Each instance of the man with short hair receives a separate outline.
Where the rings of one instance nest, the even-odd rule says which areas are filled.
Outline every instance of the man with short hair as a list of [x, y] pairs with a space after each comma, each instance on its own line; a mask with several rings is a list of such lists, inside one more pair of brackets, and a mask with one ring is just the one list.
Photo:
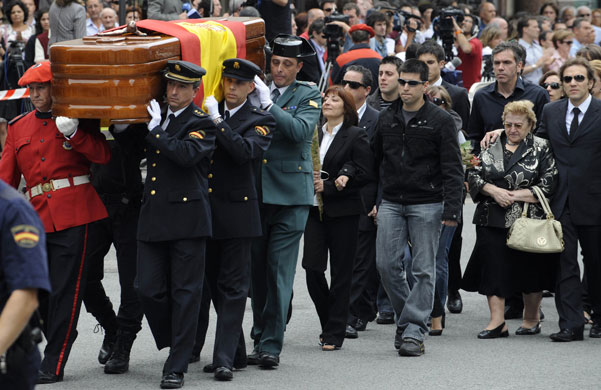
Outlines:
[[329, 16], [334, 13], [336, 12], [336, 2], [331, 0], [325, 0], [320, 3], [320, 7], [323, 11], [325, 17]]
[[595, 33], [595, 37], [593, 43], [598, 44], [601, 42], [601, 27], [595, 26], [597, 25], [592, 24], [592, 12], [590, 8], [584, 5], [578, 7], [576, 11], [577, 11], [576, 17], [578, 18], [582, 18], [591, 23], [591, 25]]
[[317, 19], [309, 26], [308, 33], [310, 38], [308, 40], [309, 44], [313, 47], [315, 54], [304, 58], [302, 68], [297, 76], [297, 80], [314, 82], [315, 84], [319, 84], [326, 67], [325, 59], [327, 47], [327, 40], [324, 34], [324, 30], [325, 26], [324, 19]]
[[496, 17], [496, 8], [494, 4], [490, 2], [485, 1], [480, 4], [479, 11], [479, 16], [481, 20], [480, 31], [481, 31], [490, 23], [492, 19]]
[[[442, 225], [456, 226], [461, 215], [463, 186], [463, 171], [457, 138], [457, 132], [451, 115], [423, 97], [428, 84], [428, 66], [418, 59], [409, 59], [402, 65], [399, 80], [401, 98], [380, 114], [375, 134], [371, 143], [374, 151], [382, 196], [382, 202], [376, 211], [378, 226], [376, 246], [376, 262], [383, 286], [389, 296], [395, 310], [397, 327], [394, 344], [401, 356], [419, 356], [425, 353], [424, 336], [428, 330], [427, 321], [434, 303], [435, 261]], [[413, 257], [412, 271], [416, 281], [410, 291], [403, 265], [403, 253], [410, 237]]]
[[516, 42], [501, 42], [492, 52], [493, 68], [496, 78], [495, 82], [480, 89], [474, 95], [468, 129], [468, 138], [472, 140], [474, 145], [474, 150], [477, 154], [480, 149], [479, 142], [486, 132], [502, 128], [502, 115], [504, 107], [509, 102], [526, 99], [534, 103], [534, 110], [539, 122], [541, 117], [543, 106], [549, 102], [548, 92], [538, 85], [526, 82], [519, 76], [523, 67], [524, 61], [523, 57], [524, 49]]
[[104, 26], [101, 19], [100, 14], [102, 10], [101, 0], [88, 0], [86, 4], [86, 10], [89, 17], [86, 21], [86, 36], [96, 35], [96, 34], [105, 30]]
[[591, 23], [583, 18], [576, 18], [573, 23], [572, 28], [574, 35], [573, 43], [570, 50], [570, 57], [575, 57], [577, 52], [582, 46], [593, 43], [595, 38], [595, 32], [592, 27]]
[[102, 22], [104, 30], [108, 30], [113, 28], [116, 27], [117, 23], [117, 15], [116, 11], [111, 8], [104, 8], [100, 13], [100, 18]]
[[517, 27], [519, 39], [519, 43], [526, 51], [526, 55], [525, 64], [522, 73], [523, 78], [528, 81], [536, 84], [543, 75], [543, 65], [545, 65], [551, 57], [554, 51], [553, 48], [545, 51], [543, 49], [537, 41], [540, 33], [539, 25], [536, 17], [534, 16], [519, 19]]
[[360, 10], [356, 3], [352, 2], [347, 2], [343, 7], [342, 13], [349, 18], [349, 22], [348, 25], [352, 27], [353, 26], [357, 24], [361, 23], [360, 16]]
[[386, 109], [395, 101], [399, 98], [399, 89], [398, 82], [399, 74], [403, 61], [399, 58], [395, 56], [388, 56], [383, 58], [379, 66], [378, 75], [378, 88], [371, 94], [367, 100], [368, 104], [375, 109], [380, 112]]
[[22, 0], [23, 4], [27, 7], [28, 11], [28, 20], [25, 21], [26, 24], [31, 25], [35, 25], [35, 20], [36, 4], [34, 0]]
[[[325, 18], [325, 15], [322, 9], [318, 8], [312, 8], [307, 11], [307, 26], [311, 26], [314, 22], [316, 20]], [[298, 36], [305, 39], [308, 40], [310, 39], [309, 33], [307, 27], [307, 30]]]

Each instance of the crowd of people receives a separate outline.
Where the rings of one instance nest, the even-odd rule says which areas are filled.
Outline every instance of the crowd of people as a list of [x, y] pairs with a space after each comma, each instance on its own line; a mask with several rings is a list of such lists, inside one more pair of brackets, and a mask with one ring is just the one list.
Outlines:
[[[451, 314], [463, 311], [460, 289], [486, 295], [491, 317], [477, 337], [481, 339], [509, 337], [506, 319], [522, 318], [516, 336], [540, 334], [543, 294], [554, 295], [560, 328], [549, 336], [555, 342], [583, 341], [585, 325], [591, 338], [601, 338], [601, 169], [601, 139], [595, 130], [601, 108], [601, 42], [600, 12], [545, 3], [539, 15], [519, 14], [508, 20], [498, 15], [494, 4], [484, 1], [477, 10], [449, 1], [402, 4], [364, 0], [341, 4], [328, 0], [297, 14], [289, 2], [279, 0], [223, 4], [216, 0], [191, 3], [200, 16], [243, 15], [264, 17], [268, 47], [266, 74], [255, 64], [239, 57], [223, 61], [223, 100], [205, 96], [204, 111], [193, 103], [206, 70], [187, 61], [169, 61], [163, 72], [166, 84], [164, 101], [148, 103], [149, 124], [114, 125], [102, 136], [98, 122], [52, 116], [52, 76], [46, 54], [51, 43], [97, 33], [117, 26], [119, 4], [88, 0], [84, 7], [75, 1], [57, 0], [44, 12], [14, 0], [4, 10], [10, 22], [0, 27], [6, 63], [13, 41], [27, 42], [29, 69], [12, 76], [14, 85], [28, 87], [34, 110], [13, 119], [1, 144], [0, 178], [17, 189], [25, 179], [24, 193], [42, 221], [11, 229], [17, 251], [45, 245], [51, 290], [42, 276], [11, 284], [2, 297], [17, 289], [39, 289], [39, 322], [47, 341], [38, 376], [27, 375], [30, 385], [60, 382], [75, 338], [81, 302], [106, 332], [97, 359], [108, 375], [128, 372], [131, 348], [146, 318], [158, 349], [169, 348], [160, 383], [161, 388], [181, 388], [188, 365], [199, 361], [209, 323], [211, 302], [217, 315], [212, 362], [202, 369], [221, 381], [233, 380], [235, 370], [251, 364], [270, 369], [279, 366], [287, 323], [292, 315], [293, 287], [301, 242], [307, 287], [321, 326], [315, 338], [322, 351], [336, 351], [372, 322], [397, 325], [390, 336], [400, 356], [423, 356], [426, 336], [442, 336], [445, 325], [445, 305]], [[529, 253], [506, 246], [511, 225], [522, 216], [540, 220], [553, 217], [562, 224], [564, 249], [557, 253]], [[147, 6], [128, 4], [127, 19], [180, 20], [192, 16], [180, 0], [149, 0]], [[112, 244], [116, 249], [121, 296], [117, 314], [102, 285], [104, 258]], [[460, 260], [463, 225], [470, 216], [476, 229], [476, 242], [462, 278]], [[32, 358], [19, 373], [0, 374], [0, 384], [23, 380], [22, 372], [39, 367]], [[455, 7], [446, 19], [453, 45], [440, 30], [442, 8]], [[241, 327], [248, 296], [253, 313], [251, 333]], [[473, 217], [462, 213], [467, 194], [477, 205]], [[584, 276], [581, 280], [577, 247], [582, 249]], [[0, 202], [14, 196], [0, 186]], [[247, 354], [245, 334], [250, 334], [253, 349]]]

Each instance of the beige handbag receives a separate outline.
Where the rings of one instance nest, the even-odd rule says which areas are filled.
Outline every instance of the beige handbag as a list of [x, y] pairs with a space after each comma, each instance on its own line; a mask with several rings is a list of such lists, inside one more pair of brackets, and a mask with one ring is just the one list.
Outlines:
[[555, 220], [547, 200], [539, 187], [533, 186], [533, 190], [541, 205], [546, 215], [546, 219], [537, 219], [527, 218], [527, 212], [529, 203], [525, 202], [524, 204], [522, 216], [515, 221], [510, 228], [507, 239], [507, 246], [513, 249], [531, 253], [558, 253], [564, 251], [564, 245], [562, 227], [560, 222]]

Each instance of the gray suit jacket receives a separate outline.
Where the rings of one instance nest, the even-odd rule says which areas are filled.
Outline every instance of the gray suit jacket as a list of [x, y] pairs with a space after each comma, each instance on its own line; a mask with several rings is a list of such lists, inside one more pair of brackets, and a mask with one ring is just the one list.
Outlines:
[[82, 38], [86, 35], [86, 13], [85, 8], [75, 1], [64, 7], [60, 7], [54, 2], [50, 7], [49, 14], [50, 24], [52, 27], [52, 33], [49, 42], [49, 46], [53, 44], [53, 43]]
[[148, 0], [148, 19], [160, 20], [167, 21], [174, 20], [178, 20], [179, 16], [182, 12], [182, 8], [183, 0]]

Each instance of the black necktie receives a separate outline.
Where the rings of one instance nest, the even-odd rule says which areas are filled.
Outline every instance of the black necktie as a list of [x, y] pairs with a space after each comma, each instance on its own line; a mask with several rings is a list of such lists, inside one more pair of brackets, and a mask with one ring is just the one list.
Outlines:
[[570, 127], [569, 132], [570, 137], [573, 138], [579, 126], [578, 118], [580, 113], [581, 112], [579, 108], [575, 107], [572, 109], [573, 117]]
[[230, 118], [230, 114], [229, 110], [226, 110], [224, 116], [224, 120], [228, 120]]
[[275, 88], [271, 94], [271, 98], [272, 102], [273, 103], [275, 104], [280, 95], [280, 93], [279, 89]]
[[161, 127], [163, 127], [163, 130], [166, 130], [169, 124], [175, 119], [175, 115], [172, 113], [166, 118]]

